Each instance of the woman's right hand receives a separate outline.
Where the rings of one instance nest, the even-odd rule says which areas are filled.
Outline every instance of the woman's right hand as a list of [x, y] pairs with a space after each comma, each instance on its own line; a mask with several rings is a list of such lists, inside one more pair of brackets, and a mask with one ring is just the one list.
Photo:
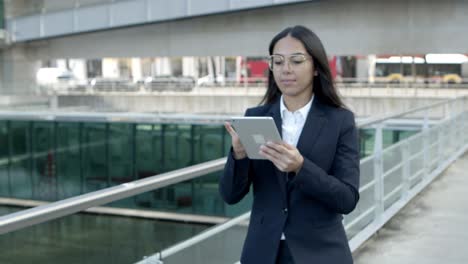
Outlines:
[[246, 157], [247, 157], [247, 155], [245, 149], [241, 143], [239, 137], [236, 132], [233, 128], [229, 122], [225, 122], [224, 125], [228, 133], [231, 135], [234, 158], [237, 160], [238, 159], [242, 159]]

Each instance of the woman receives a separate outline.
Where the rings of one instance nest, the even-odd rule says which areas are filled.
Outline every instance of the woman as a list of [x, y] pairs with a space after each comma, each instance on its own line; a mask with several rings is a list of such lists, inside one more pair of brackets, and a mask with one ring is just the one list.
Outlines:
[[224, 200], [230, 204], [238, 203], [249, 191], [251, 183], [253, 187], [253, 202], [250, 223], [241, 258], [243, 264], [257, 263], [268, 264], [280, 263], [313, 264], [349, 264], [353, 262], [346, 235], [342, 223], [342, 214], [348, 214], [354, 209], [359, 199], [359, 156], [357, 132], [352, 112], [346, 109], [341, 101], [333, 84], [326, 54], [320, 39], [310, 30], [302, 26], [296, 26], [282, 31], [273, 38], [269, 47], [269, 56], [270, 69], [268, 89], [262, 101], [263, 105], [246, 110], [246, 116], [272, 116], [282, 136], [283, 142], [267, 142], [259, 151], [267, 160], [250, 160], [235, 131], [229, 123], [224, 124], [232, 139], [232, 146], [224, 172], [220, 179], [220, 192]]

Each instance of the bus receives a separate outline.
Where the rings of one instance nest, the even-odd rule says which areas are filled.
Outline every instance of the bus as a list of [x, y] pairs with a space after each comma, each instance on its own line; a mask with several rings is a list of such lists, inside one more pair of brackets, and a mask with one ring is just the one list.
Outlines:
[[464, 63], [468, 62], [468, 56], [461, 54], [428, 54], [424, 55], [398, 56], [386, 55], [388, 56], [377, 56], [374, 63], [371, 62], [371, 68], [374, 67], [374, 81], [378, 83], [404, 83], [408, 82], [423, 83], [447, 83], [451, 84], [463, 82], [462, 68]]

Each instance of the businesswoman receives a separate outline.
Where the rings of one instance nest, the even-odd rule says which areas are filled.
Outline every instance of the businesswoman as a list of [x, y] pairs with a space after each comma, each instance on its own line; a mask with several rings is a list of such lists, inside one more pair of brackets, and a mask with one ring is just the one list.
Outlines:
[[220, 193], [227, 203], [234, 204], [240, 201], [249, 191], [252, 184], [253, 202], [250, 223], [241, 258], [242, 264], [273, 264], [277, 263], [314, 264], [349, 264], [353, 262], [342, 222], [342, 214], [348, 214], [354, 209], [359, 199], [359, 162], [358, 139], [353, 113], [344, 107], [333, 83], [325, 51], [319, 37], [307, 28], [302, 26], [296, 26], [282, 30], [272, 40], [269, 47], [269, 58], [270, 68], [268, 88], [260, 106], [248, 109], [245, 116], [272, 116], [282, 137], [283, 142], [267, 142], [259, 151], [267, 160], [255, 160], [249, 159], [235, 131], [229, 123], [224, 124], [232, 139], [232, 147], [223, 173], [220, 178]]

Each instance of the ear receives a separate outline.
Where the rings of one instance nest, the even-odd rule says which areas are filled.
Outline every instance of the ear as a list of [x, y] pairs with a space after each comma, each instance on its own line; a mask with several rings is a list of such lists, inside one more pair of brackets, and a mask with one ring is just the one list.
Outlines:
[[314, 71], [314, 76], [318, 76], [318, 72], [316, 71]]

